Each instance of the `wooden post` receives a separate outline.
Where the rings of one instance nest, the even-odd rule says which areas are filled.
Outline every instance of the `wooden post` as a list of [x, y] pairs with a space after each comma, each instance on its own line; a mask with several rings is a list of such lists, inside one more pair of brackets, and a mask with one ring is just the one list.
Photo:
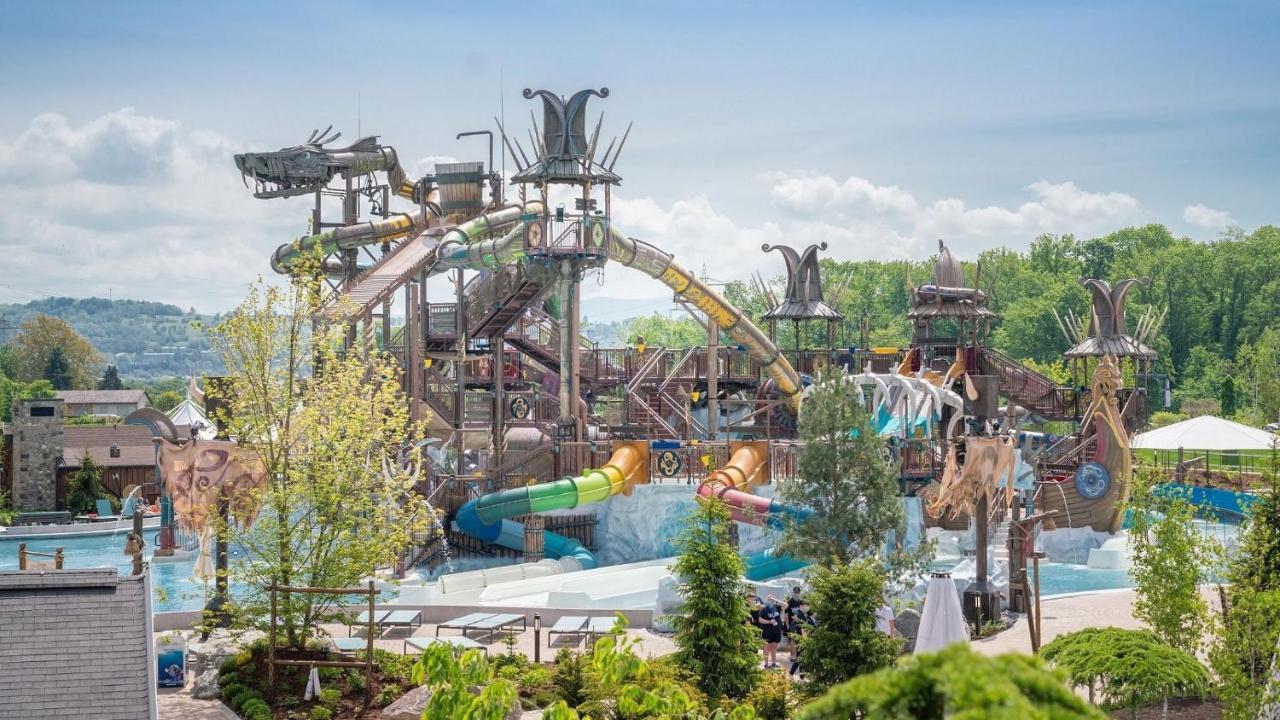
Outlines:
[[1040, 559], [1040, 553], [1033, 553], [1032, 557], [1033, 561], [1033, 565], [1035, 596], [1034, 630], [1032, 634], [1032, 640], [1033, 652], [1039, 652], [1041, 641], [1042, 622], [1039, 561]]
[[373, 665], [375, 600], [377, 592], [373, 580], [368, 580], [368, 619], [366, 653], [366, 678], [364, 694], [364, 703], [367, 708], [371, 702], [371, 691], [373, 682]]
[[27, 570], [27, 556], [26, 543], [20, 543], [18, 550], [19, 570], [23, 571]]
[[62, 570], [64, 562], [64, 553], [62, 547], [57, 547], [54, 554], [55, 564], [55, 569]]
[[270, 600], [270, 619], [268, 643], [268, 691], [273, 702], [276, 696], [275, 675], [275, 660], [277, 612], [276, 580], [273, 576], [269, 590]]

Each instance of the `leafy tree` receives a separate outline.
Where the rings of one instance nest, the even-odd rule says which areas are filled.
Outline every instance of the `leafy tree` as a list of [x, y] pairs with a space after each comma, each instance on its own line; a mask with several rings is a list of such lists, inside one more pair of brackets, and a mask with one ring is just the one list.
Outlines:
[[11, 341], [16, 350], [17, 358], [18, 379], [26, 382], [46, 376], [55, 349], [59, 351], [66, 363], [69, 380], [68, 388], [93, 388], [96, 369], [101, 366], [101, 358], [96, 350], [64, 320], [46, 315], [37, 315], [22, 323], [20, 333]]
[[161, 412], [168, 412], [174, 408], [182, 402], [183, 398], [179, 393], [171, 390], [167, 390], [157, 394], [151, 405]]
[[5, 344], [0, 344], [0, 378], [15, 379], [18, 375], [18, 371], [19, 361], [16, 349], [12, 344], [7, 343]]
[[751, 691], [757, 677], [758, 645], [757, 632], [747, 624], [749, 613], [740, 579], [744, 570], [743, 562], [729, 538], [730, 515], [719, 500], [702, 501], [676, 542], [679, 556], [672, 569], [683, 582], [680, 592], [684, 600], [681, 614], [675, 617], [676, 663], [692, 673], [698, 688], [712, 699], [727, 696], [739, 698]]
[[1280, 482], [1276, 475], [1273, 458], [1256, 493], [1257, 500], [1251, 506], [1240, 534], [1236, 553], [1228, 565], [1227, 576], [1231, 586], [1223, 592], [1228, 601], [1217, 623], [1209, 657], [1218, 679], [1217, 693], [1224, 704], [1227, 717], [1252, 720], [1257, 709], [1267, 704], [1280, 702], [1280, 685], [1273, 681], [1280, 641]]
[[899, 652], [900, 642], [875, 629], [876, 610], [883, 605], [885, 578], [881, 570], [869, 561], [847, 565], [818, 566], [809, 575], [810, 590], [807, 596], [813, 613], [820, 620], [799, 643], [800, 661], [808, 681], [818, 688], [823, 688], [890, 665]]
[[1167, 717], [1169, 697], [1203, 696], [1209, 690], [1210, 678], [1207, 670], [1194, 655], [1161, 642], [1151, 631], [1108, 627], [1087, 629], [1059, 636], [1041, 649], [1041, 656], [1055, 665], [1068, 671], [1072, 687], [1088, 687], [1090, 702], [1098, 690], [1110, 708], [1129, 708], [1131, 717], [1135, 717], [1138, 707], [1160, 700], [1162, 704], [1162, 717]]
[[834, 687], [822, 697], [802, 709], [797, 720], [846, 720], [853, 717], [872, 719], [911, 718], [915, 720], [973, 719], [994, 720], [1105, 720], [1106, 716], [1077, 696], [1065, 685], [1063, 673], [1047, 669], [1039, 658], [1012, 653], [991, 657], [978, 654], [964, 644], [955, 644], [936, 653], [913, 655], [902, 659], [897, 666], [857, 677]]
[[642, 337], [647, 347], [687, 348], [707, 345], [707, 328], [692, 318], [685, 316], [674, 318], [655, 313], [651, 315], [634, 318], [625, 323], [623, 334], [625, 342], [629, 345], [635, 342], [637, 337]]
[[86, 451], [80, 460], [80, 467], [71, 475], [64, 502], [67, 510], [77, 513], [87, 513], [96, 512], [96, 500], [110, 497], [101, 481], [103, 470]]
[[120, 378], [116, 365], [107, 365], [103, 375], [99, 381], [97, 387], [100, 390], [119, 390], [123, 389], [123, 384]]
[[1208, 619], [1208, 606], [1198, 587], [1205, 581], [1215, 554], [1208, 537], [1196, 531], [1193, 524], [1195, 509], [1181, 492], [1166, 487], [1157, 490], [1157, 484], [1163, 480], [1158, 470], [1148, 469], [1135, 478], [1135, 487], [1130, 500], [1132, 523], [1129, 535], [1132, 553], [1131, 574], [1135, 580], [1136, 594], [1134, 616], [1146, 623], [1160, 640], [1178, 649], [1194, 653], [1200, 645]]
[[1149, 422], [1149, 426], [1154, 429], [1177, 423], [1188, 419], [1187, 415], [1180, 413], [1161, 411], [1157, 411], [1151, 415]]
[[[256, 284], [245, 301], [212, 331], [229, 373], [227, 412], [221, 418], [230, 435], [254, 450], [268, 478], [256, 499], [262, 508], [251, 528], [220, 526], [220, 537], [235, 540], [254, 561], [233, 563], [228, 574], [249, 591], [237, 599], [242, 612], [236, 619], [240, 628], [265, 627], [269, 610], [265, 588], [272, 583], [347, 588], [393, 562], [414, 536], [430, 528], [429, 510], [421, 496], [412, 492], [422, 460], [416, 444], [424, 435], [424, 424], [410, 419], [395, 359], [353, 351], [338, 355], [342, 328], [325, 327], [318, 312], [320, 292], [313, 275], [299, 275], [287, 288]], [[333, 595], [283, 595], [278, 603], [280, 631], [285, 644], [300, 649], [344, 599]], [[323, 370], [312, 376], [312, 363]]]
[[[883, 439], [876, 432], [870, 413], [859, 404], [852, 380], [839, 371], [825, 370], [810, 389], [799, 416], [799, 436], [806, 441], [798, 460], [799, 479], [780, 486], [780, 496], [787, 502], [814, 511], [805, 521], [787, 523], [780, 546], [786, 553], [818, 562], [842, 564], [877, 555], [884, 548], [886, 535], [892, 531], [905, 538], [905, 513], [899, 493], [896, 465], [889, 459]], [[927, 562], [930, 547], [923, 545], [914, 551], [895, 547], [885, 559], [891, 578], [896, 579], [911, 570], [921, 570]]]
[[54, 347], [49, 353], [44, 372], [44, 378], [57, 390], [67, 390], [72, 388], [71, 367], [61, 347]]
[[[426, 648], [412, 670], [412, 682], [429, 686], [433, 690], [423, 713], [423, 718], [468, 718], [472, 720], [504, 720], [518, 701], [517, 688], [511, 680], [499, 677], [491, 679], [488, 660], [477, 650], [466, 650], [457, 659], [451, 646], [437, 644]], [[471, 690], [478, 687], [478, 693]]]
[[7, 422], [12, 422], [12, 403], [18, 399], [46, 399], [55, 397], [54, 387], [47, 380], [41, 379], [25, 383], [0, 376], [0, 420]]
[[1219, 398], [1222, 414], [1227, 417], [1235, 415], [1237, 408], [1237, 398], [1235, 386], [1233, 378], [1229, 376], [1224, 378], [1221, 385]]

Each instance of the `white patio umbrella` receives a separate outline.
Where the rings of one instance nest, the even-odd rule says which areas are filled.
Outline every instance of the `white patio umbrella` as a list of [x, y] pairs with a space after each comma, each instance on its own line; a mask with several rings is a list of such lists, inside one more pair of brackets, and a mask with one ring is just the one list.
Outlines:
[[969, 642], [969, 636], [956, 587], [949, 575], [940, 573], [933, 575], [929, 583], [914, 650], [914, 654], [935, 652], [954, 642]]

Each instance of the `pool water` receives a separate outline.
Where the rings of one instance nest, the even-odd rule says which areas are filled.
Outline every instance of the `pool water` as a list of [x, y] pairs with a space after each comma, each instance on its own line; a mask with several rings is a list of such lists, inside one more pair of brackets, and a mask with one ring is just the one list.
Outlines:
[[[114, 534], [100, 534], [20, 540], [0, 538], [0, 570], [18, 570], [18, 544], [25, 542], [28, 550], [51, 554], [59, 547], [63, 548], [65, 569], [114, 567], [124, 575], [132, 571], [132, 558], [123, 553], [127, 532], [122, 530]], [[205, 601], [204, 583], [195, 579], [192, 574], [194, 556], [183, 560], [150, 564], [154, 592], [153, 609], [158, 612], [202, 609]], [[148, 552], [155, 531], [147, 531]], [[35, 558], [42, 561], [46, 558]]]

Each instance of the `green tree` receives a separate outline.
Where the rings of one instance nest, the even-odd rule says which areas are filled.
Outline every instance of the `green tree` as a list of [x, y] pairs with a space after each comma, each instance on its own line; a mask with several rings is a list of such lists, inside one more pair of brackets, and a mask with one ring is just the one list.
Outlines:
[[859, 676], [834, 687], [823, 696], [801, 710], [797, 720], [847, 720], [851, 718], [933, 720], [966, 719], [981, 720], [1105, 720], [1106, 716], [1073, 693], [1064, 682], [1064, 673], [1047, 669], [1039, 658], [1012, 653], [991, 657], [979, 654], [962, 644], [955, 644], [938, 652], [905, 657], [894, 667]]
[[676, 543], [679, 555], [672, 569], [682, 582], [680, 593], [684, 600], [681, 613], [673, 618], [677, 651], [674, 657], [677, 664], [692, 673], [698, 688], [712, 699], [724, 696], [741, 698], [751, 690], [758, 674], [758, 634], [747, 623], [750, 612], [745, 601], [741, 579], [745, 565], [729, 539], [730, 523], [729, 513], [719, 500], [700, 501], [697, 511], [691, 516]]
[[19, 360], [16, 348], [10, 343], [0, 344], [0, 378], [16, 379], [18, 375]]
[[101, 366], [101, 358], [96, 350], [64, 320], [46, 315], [37, 315], [22, 323], [20, 333], [11, 341], [16, 350], [17, 358], [18, 380], [29, 381], [46, 377], [50, 364], [50, 357], [57, 349], [66, 362], [70, 388], [93, 388], [97, 368]]
[[[220, 419], [231, 435], [253, 450], [268, 478], [255, 499], [262, 508], [252, 526], [219, 527], [222, 539], [234, 539], [254, 561], [231, 563], [229, 577], [248, 590], [237, 599], [241, 612], [236, 619], [239, 628], [264, 628], [269, 620], [267, 587], [273, 583], [327, 587], [350, 587], [393, 563], [416, 535], [430, 528], [430, 512], [422, 496], [412, 490], [423, 462], [418, 447], [426, 426], [411, 419], [400, 383], [400, 370], [393, 358], [353, 351], [340, 355], [342, 328], [326, 326], [318, 312], [321, 294], [314, 275], [299, 275], [286, 287], [255, 284], [246, 300], [211, 331], [228, 371], [227, 409]], [[280, 597], [278, 629], [285, 644], [302, 649], [321, 621], [335, 612], [345, 599], [331, 595], [293, 594]]]
[[668, 348], [689, 348], [707, 345], [707, 330], [705, 326], [692, 318], [685, 316], [674, 318], [656, 314], [634, 318], [625, 323], [623, 332], [624, 340], [631, 345], [642, 336], [646, 345], [651, 348], [663, 347]]
[[99, 381], [97, 387], [100, 390], [119, 390], [123, 389], [123, 384], [120, 378], [116, 365], [107, 365], [102, 377]]
[[67, 390], [72, 388], [71, 368], [61, 348], [55, 346], [49, 354], [44, 372], [44, 378], [57, 390]]
[[168, 412], [174, 408], [182, 402], [183, 398], [179, 393], [171, 390], [166, 390], [157, 394], [151, 405], [161, 412]]
[[80, 460], [80, 466], [70, 477], [64, 502], [66, 509], [77, 514], [97, 512], [96, 503], [98, 499], [110, 497], [102, 483], [102, 469], [86, 451]]
[[1196, 530], [1193, 524], [1195, 509], [1181, 492], [1168, 487], [1157, 488], [1163, 479], [1158, 470], [1148, 469], [1135, 478], [1135, 486], [1130, 501], [1132, 524], [1129, 535], [1132, 554], [1131, 573], [1135, 581], [1136, 597], [1133, 616], [1145, 622], [1160, 640], [1176, 648], [1193, 653], [1200, 647], [1208, 619], [1208, 606], [1198, 587], [1206, 581], [1215, 553], [1207, 537]]
[[[457, 657], [450, 646], [438, 644], [426, 648], [414, 666], [411, 677], [415, 684], [431, 687], [431, 695], [423, 712], [422, 718], [466, 718], [470, 720], [504, 720], [518, 703], [517, 687], [509, 679], [491, 677], [488, 660], [477, 650], [467, 650]], [[473, 692], [473, 688], [480, 688], [479, 692]]]
[[46, 380], [40, 379], [25, 383], [0, 376], [0, 420], [7, 422], [12, 422], [12, 405], [14, 400], [21, 399], [46, 399], [55, 397], [54, 387]]
[[[799, 435], [805, 442], [798, 461], [799, 479], [780, 485], [779, 494], [788, 503], [813, 510], [811, 515], [802, 522], [788, 522], [780, 544], [785, 553], [823, 563], [845, 564], [881, 553], [890, 530], [905, 538], [905, 513], [899, 491], [896, 464], [889, 458], [884, 441], [877, 433], [870, 414], [859, 402], [853, 380], [839, 371], [825, 370], [810, 389], [799, 416]], [[898, 578], [912, 570], [920, 570], [927, 564], [930, 548], [923, 544], [917, 549], [894, 548], [884, 559], [891, 578]]]
[[1280, 640], [1280, 483], [1277, 479], [1274, 457], [1260, 485], [1255, 491], [1257, 500], [1249, 508], [1235, 554], [1228, 565], [1227, 577], [1231, 585], [1222, 591], [1227, 599], [1226, 606], [1218, 619], [1209, 655], [1211, 664], [1218, 679], [1217, 694], [1224, 704], [1226, 717], [1236, 720], [1253, 720], [1258, 709], [1270, 703], [1280, 703], [1280, 685], [1273, 680]]
[[1129, 708], [1131, 717], [1135, 717], [1139, 707], [1159, 700], [1162, 704], [1162, 717], [1167, 717], [1168, 698], [1206, 695], [1210, 685], [1209, 672], [1194, 655], [1161, 642], [1151, 631], [1107, 627], [1087, 629], [1059, 636], [1041, 649], [1040, 655], [1056, 666], [1069, 671], [1071, 686], [1088, 688], [1091, 703], [1098, 690], [1109, 708]]
[[869, 561], [847, 565], [819, 566], [809, 574], [810, 588], [807, 596], [813, 613], [820, 621], [799, 642], [800, 661], [808, 681], [818, 688], [825, 688], [848, 679], [886, 667], [892, 663], [900, 648], [900, 642], [877, 630], [875, 613], [884, 603], [885, 577], [880, 569]]

